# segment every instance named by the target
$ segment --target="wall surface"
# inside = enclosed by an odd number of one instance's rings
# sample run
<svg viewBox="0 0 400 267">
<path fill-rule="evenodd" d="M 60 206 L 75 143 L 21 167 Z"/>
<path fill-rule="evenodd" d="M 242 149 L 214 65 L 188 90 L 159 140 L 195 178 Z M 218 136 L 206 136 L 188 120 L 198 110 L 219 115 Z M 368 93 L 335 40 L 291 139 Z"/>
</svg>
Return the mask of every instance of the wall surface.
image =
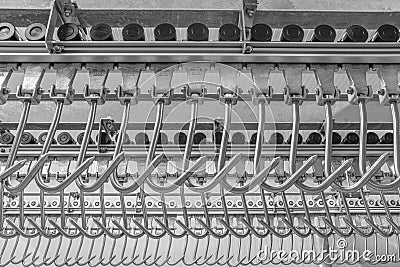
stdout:
<svg viewBox="0 0 400 267">
<path fill-rule="evenodd" d="M 262 9 L 288 9 L 311 10 L 384 10 L 392 11 L 400 10 L 400 1 L 394 0 L 354 0 L 350 1 L 346 0 L 259 0 L 259 7 Z M 131 0 L 77 0 L 78 5 L 82 8 L 119 8 L 123 7 L 130 8 L 205 8 L 209 9 L 238 8 L 242 5 L 240 0 L 205 0 L 201 1 L 193 0 L 141 0 L 143 1 Z M 45 8 L 50 6 L 52 0 L 22 0 L 18 1 L 12 0 L 2 0 L 0 3 L 0 8 Z"/>
</svg>

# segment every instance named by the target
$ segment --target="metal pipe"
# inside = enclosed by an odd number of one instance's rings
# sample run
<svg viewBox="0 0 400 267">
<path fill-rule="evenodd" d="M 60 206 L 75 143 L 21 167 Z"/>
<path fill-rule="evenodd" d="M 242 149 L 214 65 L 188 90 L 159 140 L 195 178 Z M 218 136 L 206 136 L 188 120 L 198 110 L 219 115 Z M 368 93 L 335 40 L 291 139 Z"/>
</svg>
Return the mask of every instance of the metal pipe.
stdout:
<svg viewBox="0 0 400 267">
<path fill-rule="evenodd" d="M 366 171 L 366 155 L 367 135 L 367 116 L 366 105 L 365 100 L 361 99 L 359 102 L 360 120 L 360 135 L 359 164 L 359 168 L 361 175 L 364 175 Z"/>
<path fill-rule="evenodd" d="M 24 130 L 28 117 L 30 109 L 31 103 L 30 101 L 26 100 L 23 103 L 23 110 L 21 114 L 20 119 L 18 126 L 17 131 L 15 135 L 14 141 L 9 153 L 5 167 L 6 169 L 10 167 L 14 163 L 16 156 Z"/>
<path fill-rule="evenodd" d="M 97 101 L 92 101 L 90 104 L 90 109 L 85 130 L 85 133 L 83 137 L 81 145 L 81 149 L 77 159 L 77 166 L 79 166 L 83 161 L 86 155 L 87 148 L 90 140 L 92 129 L 96 114 L 97 106 Z"/>
<path fill-rule="evenodd" d="M 395 101 L 390 104 L 391 105 L 391 109 L 393 121 L 393 131 L 394 129 L 393 138 L 394 144 L 393 144 L 394 164 L 395 173 L 396 177 L 400 177 L 400 127 L 400 123 L 398 106 L 398 102 Z"/>
<path fill-rule="evenodd" d="M 182 169 L 184 172 L 188 167 L 189 165 L 191 152 L 193 144 L 194 135 L 197 122 L 198 110 L 198 102 L 196 101 L 192 101 L 191 118 L 191 122 L 190 120 L 189 126 L 186 144 L 183 158 Z"/>
<path fill-rule="evenodd" d="M 162 122 L 164 109 L 164 102 L 160 100 L 160 101 L 157 102 L 157 109 L 155 125 L 154 127 L 153 134 L 146 160 L 146 165 L 149 165 L 152 160 L 153 160 L 155 153 L 159 136 L 160 131 L 162 126 Z"/>
<path fill-rule="evenodd" d="M 264 137 L 265 119 L 265 101 L 261 100 L 260 99 L 258 107 L 259 113 L 259 119 L 258 123 L 257 134 L 256 145 L 254 155 L 254 161 L 253 165 L 254 170 L 253 173 L 255 174 L 259 173 L 261 165 L 261 159 L 262 145 L 264 141 Z"/>
<path fill-rule="evenodd" d="M 331 168 L 332 160 L 332 140 L 333 122 L 332 113 L 331 102 L 327 101 L 325 104 L 326 117 L 325 122 L 325 156 L 324 167 L 325 177 L 329 177 L 332 171 L 332 166 Z"/>
<path fill-rule="evenodd" d="M 48 152 L 52 143 L 54 137 L 56 132 L 58 123 L 59 123 L 63 107 L 64 104 L 63 101 L 57 101 L 56 104 L 56 108 L 55 113 L 53 117 L 53 120 L 51 124 L 45 141 L 43 145 L 41 153 L 42 155 Z"/>
<path fill-rule="evenodd" d="M 290 175 L 293 175 L 296 171 L 296 166 L 297 146 L 298 142 L 299 126 L 300 119 L 299 108 L 299 102 L 295 99 L 292 104 L 293 108 L 293 117 L 292 134 L 292 138 L 290 147 L 289 164 L 289 169 Z"/>
<path fill-rule="evenodd" d="M 221 142 L 220 150 L 219 154 L 217 168 L 219 172 L 225 165 L 227 146 L 228 144 L 229 135 L 231 124 L 232 102 L 229 100 L 225 102 L 225 112 L 224 125 L 224 129 Z"/>
</svg>

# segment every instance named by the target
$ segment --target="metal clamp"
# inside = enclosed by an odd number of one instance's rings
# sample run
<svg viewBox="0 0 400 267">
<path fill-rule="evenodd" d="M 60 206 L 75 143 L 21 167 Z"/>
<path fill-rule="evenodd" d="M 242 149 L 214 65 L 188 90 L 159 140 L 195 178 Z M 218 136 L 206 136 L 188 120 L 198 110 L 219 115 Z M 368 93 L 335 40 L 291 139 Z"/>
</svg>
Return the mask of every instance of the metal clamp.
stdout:
<svg viewBox="0 0 400 267">
<path fill-rule="evenodd" d="M 59 53 L 63 52 L 63 46 L 58 45 L 54 46 L 53 39 L 54 31 L 57 24 L 58 26 L 58 17 L 62 23 L 72 23 L 78 26 L 79 31 L 82 37 L 86 40 L 86 28 L 82 27 L 78 17 L 77 16 L 77 12 L 78 6 L 74 1 L 68 0 L 55 0 L 51 8 L 49 18 L 46 29 L 45 41 L 47 49 L 50 53 Z"/>
<path fill-rule="evenodd" d="M 61 101 L 66 105 L 70 105 L 73 101 L 73 97 L 75 92 L 72 86 L 77 72 L 77 70 L 81 66 L 78 64 L 55 64 L 54 67 L 56 71 L 56 84 L 51 86 L 49 96 L 54 102 Z"/>
<path fill-rule="evenodd" d="M 254 17 L 254 14 L 257 8 L 258 4 L 257 0 L 243 0 L 243 9 L 248 18 L 244 18 L 246 23 L 246 19 L 249 19 L 251 23 L 251 24 L 245 24 L 251 26 L 253 21 Z"/>
<path fill-rule="evenodd" d="M 84 96 L 89 104 L 94 101 L 99 105 L 105 104 L 106 94 L 110 92 L 105 86 L 106 80 L 109 74 L 109 70 L 113 68 L 112 64 L 86 64 L 86 68 L 89 72 L 89 84 L 86 84 L 84 88 Z"/>
<path fill-rule="evenodd" d="M 197 101 L 198 104 L 203 104 L 206 93 L 205 77 L 206 71 L 210 69 L 211 65 L 208 63 L 190 63 L 184 66 L 187 73 L 187 78 L 188 84 L 184 87 L 184 91 L 187 101 L 188 102 Z"/>
<path fill-rule="evenodd" d="M 243 24 L 245 33 L 245 37 L 246 39 L 249 35 L 251 27 L 252 28 L 254 20 L 256 10 L 258 5 L 258 1 L 256 0 L 243 0 L 242 10 Z"/>
<path fill-rule="evenodd" d="M 138 103 L 138 97 L 140 93 L 139 89 L 137 85 L 139 80 L 140 74 L 141 69 L 143 69 L 143 65 L 139 64 L 120 64 L 119 69 L 121 70 L 122 78 L 122 85 L 118 85 L 117 89 L 115 91 L 122 106 L 127 101 L 132 104 L 137 105 Z"/>
<path fill-rule="evenodd" d="M 381 104 L 386 106 L 390 105 L 390 102 L 395 101 L 399 101 L 400 90 L 399 89 L 399 81 L 398 77 L 400 66 L 392 64 L 385 64 L 381 65 L 374 65 L 374 67 L 377 71 L 378 76 L 381 82 L 381 86 L 379 90 L 378 89 L 379 100 Z"/>
<path fill-rule="evenodd" d="M 8 83 L 14 70 L 18 69 L 16 64 L 1 64 L 0 67 L 0 105 L 1 105 L 5 104 L 8 98 L 9 89 L 8 88 Z"/>
<path fill-rule="evenodd" d="M 269 103 L 272 98 L 273 92 L 273 88 L 269 84 L 269 80 L 270 70 L 275 67 L 271 64 L 250 64 L 246 67 L 251 71 L 251 75 L 253 82 L 253 87 L 249 91 L 252 97 L 252 101 L 254 105 L 258 105 L 261 101 Z"/>
<path fill-rule="evenodd" d="M 302 64 L 280 64 L 279 67 L 282 70 L 286 85 L 284 88 L 284 98 L 285 104 L 292 105 L 293 101 L 297 101 L 301 105 L 303 101 L 307 96 L 308 90 L 303 84 L 302 76 L 303 72 L 306 68 L 306 66 Z"/>
<path fill-rule="evenodd" d="M 317 83 L 316 91 L 315 95 L 318 106 L 324 106 L 326 102 L 330 102 L 332 104 L 339 100 L 340 95 L 340 91 L 334 83 L 334 74 L 337 67 L 336 65 L 324 64 L 316 64 L 312 66 L 315 76 Z"/>
<path fill-rule="evenodd" d="M 221 103 L 226 103 L 224 102 L 230 101 L 234 106 L 237 102 L 237 100 L 242 90 L 238 87 L 237 82 L 239 73 L 237 69 L 231 68 L 226 68 L 228 67 L 221 65 L 219 68 L 217 63 L 215 67 L 219 69 L 220 79 L 221 84 L 218 89 L 219 99 Z"/>
<path fill-rule="evenodd" d="M 70 0 L 56 0 L 55 3 L 54 3 L 59 13 L 59 15 L 64 23 L 72 23 L 79 24 L 79 21 L 77 17 L 77 14 L 76 10 L 78 7 L 76 3 Z"/>
<path fill-rule="evenodd" d="M 143 69 L 143 65 L 139 64 L 120 64 L 119 69 L 121 70 L 122 78 L 122 85 L 119 85 L 115 91 L 121 104 L 124 104 L 128 100 L 131 104 L 138 105 L 138 97 L 140 93 L 137 85 L 140 75 L 141 69 Z"/>
<path fill-rule="evenodd" d="M 31 105 L 36 105 L 40 103 L 42 91 L 40 85 L 44 75 L 46 66 L 48 66 L 44 64 L 26 64 L 22 67 L 24 70 L 24 76 L 22 85 L 19 85 L 17 89 L 17 97 L 23 101 L 30 101 Z"/>
<path fill-rule="evenodd" d="M 160 68 L 157 65 L 153 70 L 155 78 L 155 79 L 154 83 L 149 91 L 150 94 L 153 99 L 154 103 L 158 103 L 160 101 L 164 102 L 165 105 L 170 105 L 171 103 L 171 96 L 172 92 L 171 86 L 171 82 L 173 75 L 173 70 L 169 68 L 165 69 L 164 70 L 161 66 L 161 71 L 155 73 L 154 70 L 156 71 Z"/>
<path fill-rule="evenodd" d="M 363 99 L 365 102 L 373 98 L 372 86 L 367 84 L 366 74 L 369 70 L 369 66 L 364 64 L 363 65 L 355 64 L 344 65 L 345 70 L 349 79 L 350 85 L 347 91 L 349 103 L 354 104 L 358 104 L 359 100 Z"/>
</svg>

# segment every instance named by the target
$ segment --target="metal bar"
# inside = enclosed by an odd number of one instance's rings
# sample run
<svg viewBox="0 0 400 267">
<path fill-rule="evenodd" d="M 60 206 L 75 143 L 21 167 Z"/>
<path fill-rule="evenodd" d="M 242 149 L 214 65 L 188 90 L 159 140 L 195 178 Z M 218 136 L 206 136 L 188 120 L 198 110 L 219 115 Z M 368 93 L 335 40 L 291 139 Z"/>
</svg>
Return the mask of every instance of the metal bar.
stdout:
<svg viewBox="0 0 400 267">
<path fill-rule="evenodd" d="M 260 101 L 258 105 L 259 113 L 259 119 L 257 131 L 257 136 L 256 145 L 254 153 L 254 164 L 253 162 L 254 173 L 258 173 L 260 171 L 261 167 L 260 161 L 262 149 L 262 144 L 264 143 L 264 139 L 265 119 L 265 101 Z M 232 129 L 234 129 L 233 125 L 232 124 Z"/>
<path fill-rule="evenodd" d="M 362 176 L 366 171 L 366 156 L 367 136 L 367 113 L 365 100 L 360 100 L 359 102 L 360 122 L 360 139 L 359 160 L 359 168 Z"/>
<path fill-rule="evenodd" d="M 325 124 L 325 154 L 324 168 L 325 176 L 327 177 L 331 174 L 332 170 L 332 137 L 333 123 L 332 112 L 331 103 L 326 101 L 325 106 L 326 115 Z"/>
<path fill-rule="evenodd" d="M 171 101 L 185 101 L 187 97 L 183 94 L 175 93 L 170 96 Z M 269 99 L 269 101 L 283 101 L 284 95 L 280 93 L 274 93 Z M 87 101 L 83 93 L 77 92 L 74 95 L 74 102 Z M 213 101 L 219 99 L 219 94 L 206 94 L 204 97 L 204 101 Z M 237 101 L 251 101 L 252 99 L 251 94 L 243 93 L 238 97 Z M 139 101 L 153 101 L 153 99 L 150 95 L 146 94 L 141 94 L 137 97 Z M 107 101 L 119 101 L 119 97 L 115 94 L 111 93 L 107 95 Z M 309 94 L 303 98 L 302 101 L 310 101 L 315 102 L 315 95 Z M 7 101 L 20 101 L 14 93 L 9 93 Z M 52 101 L 48 94 L 45 93 L 41 95 L 41 101 Z M 341 94 L 337 101 L 348 101 L 348 97 L 347 94 Z M 371 101 L 379 101 L 379 96 L 376 94 L 372 97 Z"/>
<path fill-rule="evenodd" d="M 295 173 L 296 171 L 296 160 L 298 143 L 299 125 L 300 120 L 299 103 L 298 101 L 293 101 L 292 105 L 293 107 L 293 119 L 292 134 L 290 148 L 289 163 L 290 173 L 291 175 Z"/>
<path fill-rule="evenodd" d="M 53 146 L 48 153 L 48 158 L 61 157 L 69 157 L 73 159 L 78 157 L 80 145 L 74 145 L 72 146 Z M 263 144 L 262 149 L 261 157 L 282 156 L 286 157 L 289 155 L 290 145 L 286 144 L 278 145 Z M 332 145 L 332 157 L 358 157 L 358 145 Z M 308 157 L 312 155 L 324 156 L 324 145 L 309 145 L 303 144 L 298 146 L 298 157 Z M 126 157 L 143 158 L 147 158 L 147 147 L 143 145 L 124 145 L 124 152 Z M 193 145 L 192 157 L 197 157 L 204 155 L 212 158 L 218 155 L 214 145 Z M 384 153 L 389 153 L 390 156 L 393 156 L 393 145 L 368 145 L 366 152 L 368 157 L 374 157 L 379 156 Z M 37 145 L 35 146 L 21 146 L 17 154 L 17 158 L 36 158 L 40 156 L 41 146 Z M 248 146 L 238 145 L 228 145 L 227 157 L 232 157 L 238 153 L 242 153 L 244 157 L 254 157 L 254 152 L 249 151 Z M 162 148 L 157 148 L 155 153 L 164 153 L 168 157 L 181 157 L 183 146 L 173 145 L 169 145 Z M 113 146 L 106 146 L 109 152 L 103 153 L 99 153 L 95 146 L 89 146 L 87 156 L 92 157 L 97 157 L 112 158 L 113 154 Z M 6 159 L 8 156 L 8 152 L 0 152 L 0 158 Z"/>
<path fill-rule="evenodd" d="M 20 120 L 18 124 L 18 128 L 14 139 L 13 144 L 9 153 L 6 164 L 6 168 L 8 168 L 12 165 L 13 165 L 15 160 L 20 143 L 25 127 L 30 109 L 31 103 L 30 101 L 24 101 L 23 104 L 23 108 L 22 112 L 20 116 Z"/>
<path fill-rule="evenodd" d="M 400 119 L 398 107 L 398 103 L 397 102 L 393 102 L 392 104 L 391 102 L 391 108 L 393 120 L 393 124 L 394 136 L 393 134 L 394 142 L 393 149 L 394 159 L 395 173 L 397 177 L 400 177 L 400 150 L 399 152 L 400 146 Z"/>
<path fill-rule="evenodd" d="M 143 48 L 141 52 L 138 48 L 127 49 L 123 54 L 118 47 L 115 52 L 104 49 L 94 52 L 97 49 L 91 48 L 86 49 L 92 53 L 86 51 L 81 53 L 75 52 L 60 54 L 49 54 L 40 48 L 38 52 L 33 51 L 29 53 L 21 47 L 19 54 L 13 47 L 8 48 L 9 52 L 0 52 L 0 62 L 17 62 L 21 63 L 26 62 L 52 63 L 99 62 L 121 63 L 122 62 L 174 62 L 179 61 L 183 62 L 194 61 L 215 61 L 223 63 L 242 62 L 263 63 L 267 62 L 318 63 L 341 63 L 374 64 L 395 63 L 399 63 L 399 49 L 387 47 L 370 48 L 334 48 L 335 44 L 330 44 L 330 47 L 317 48 L 311 47 L 305 44 L 297 43 L 305 48 L 261 48 L 253 47 L 253 52 L 250 54 L 242 54 L 241 47 L 231 49 L 227 52 L 227 48 L 221 48 L 210 50 L 203 49 L 203 53 L 199 53 L 198 48 L 190 48 L 190 52 L 184 53 L 185 48 L 179 48 L 180 53 L 172 51 L 168 52 L 168 48 L 159 50 L 152 53 L 147 52 L 148 48 Z"/>
</svg>

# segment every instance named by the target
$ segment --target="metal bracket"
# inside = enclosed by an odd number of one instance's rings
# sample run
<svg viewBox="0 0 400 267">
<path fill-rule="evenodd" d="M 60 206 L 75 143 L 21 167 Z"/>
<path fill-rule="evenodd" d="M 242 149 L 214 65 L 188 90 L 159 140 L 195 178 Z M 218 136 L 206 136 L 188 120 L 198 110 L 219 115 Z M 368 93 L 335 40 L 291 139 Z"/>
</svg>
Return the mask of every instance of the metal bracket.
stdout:
<svg viewBox="0 0 400 267">
<path fill-rule="evenodd" d="M 171 103 L 171 95 L 172 93 L 171 82 L 173 75 L 173 70 L 171 69 L 161 68 L 161 70 L 156 73 L 154 73 L 155 79 L 154 84 L 151 88 L 149 92 L 151 96 L 153 99 L 154 103 L 158 103 L 159 101 L 163 101 L 165 105 L 170 105 Z M 156 67 L 155 69 L 156 71 L 160 68 Z"/>
<path fill-rule="evenodd" d="M 86 35 L 85 29 L 82 27 L 80 27 L 80 23 L 77 15 L 77 11 L 78 7 L 75 1 L 67 0 L 55 0 L 51 9 L 49 18 L 46 30 L 45 40 L 46 46 L 49 52 L 53 52 L 58 53 L 62 51 L 59 47 L 54 47 L 53 42 L 53 36 L 55 28 L 59 17 L 62 23 L 73 23 L 78 25 L 80 33 L 84 36 Z"/>
<path fill-rule="evenodd" d="M 40 103 L 42 91 L 40 87 L 41 82 L 43 78 L 47 64 L 25 64 L 21 67 L 24 69 L 24 76 L 22 85 L 19 85 L 17 89 L 17 97 L 22 101 L 30 101 L 32 105 L 36 105 Z"/>
<path fill-rule="evenodd" d="M 102 144 L 101 142 L 102 134 L 103 130 L 110 138 L 117 134 L 118 132 L 117 128 L 114 123 L 114 119 L 113 119 L 109 117 L 107 118 L 101 118 L 100 121 L 99 126 L 99 130 L 97 144 L 97 148 L 100 153 L 108 152 L 107 151 L 107 149 L 106 144 Z"/>
<path fill-rule="evenodd" d="M 79 20 L 77 16 L 77 12 L 76 11 L 78 7 L 76 2 L 75 1 L 67 0 L 55 0 L 54 4 L 63 23 L 73 23 L 79 25 Z"/>
<path fill-rule="evenodd" d="M 184 66 L 187 73 L 187 80 L 188 82 L 184 89 L 184 92 L 186 96 L 187 102 L 197 101 L 199 104 L 203 104 L 205 95 L 206 95 L 205 76 L 206 71 L 210 69 L 211 67 L 210 63 L 190 63 Z"/>
<path fill-rule="evenodd" d="M 324 106 L 326 102 L 330 102 L 332 104 L 339 100 L 340 94 L 339 89 L 335 86 L 334 79 L 335 70 L 337 69 L 337 65 L 325 64 L 314 64 L 312 66 L 315 76 L 317 83 L 316 91 L 315 95 L 318 106 Z"/>
<path fill-rule="evenodd" d="M 231 101 L 232 105 L 235 105 L 239 96 L 242 90 L 238 87 L 237 82 L 238 75 L 238 70 L 233 68 L 228 68 L 225 66 L 223 66 L 219 68 L 220 79 L 221 85 L 218 89 L 219 99 L 221 103 L 224 103 L 228 101 Z"/>
<path fill-rule="evenodd" d="M 363 99 L 365 101 L 372 99 L 373 95 L 372 89 L 371 85 L 368 85 L 366 79 L 366 74 L 369 70 L 369 66 L 364 64 L 348 64 L 344 65 L 350 84 L 350 85 L 347 91 L 349 103 L 354 104 L 358 104 L 359 100 Z"/>
<path fill-rule="evenodd" d="M 8 83 L 14 70 L 18 69 L 16 64 L 1 64 L 0 67 L 0 105 L 1 105 L 5 104 L 8 98 L 9 91 L 8 87 Z"/>
<path fill-rule="evenodd" d="M 111 64 L 86 64 L 86 68 L 89 72 L 89 84 L 86 84 L 84 88 L 84 97 L 89 104 L 94 101 L 99 105 L 105 104 L 106 94 L 110 92 L 105 86 L 106 81 L 110 70 L 114 66 Z"/>
<path fill-rule="evenodd" d="M 254 105 L 258 104 L 262 101 L 269 103 L 272 98 L 273 92 L 273 88 L 269 84 L 269 79 L 270 71 L 275 67 L 271 64 L 250 64 L 246 67 L 251 71 L 253 83 L 254 87 L 250 88 L 249 92 L 252 97 L 252 101 Z"/>
<path fill-rule="evenodd" d="M 80 68 L 80 64 L 54 64 L 54 70 L 56 70 L 56 81 L 55 85 L 52 85 L 50 89 L 50 94 L 49 96 L 54 102 L 61 101 L 66 105 L 70 105 L 73 101 L 73 97 L 75 92 L 72 86 L 77 72 L 77 69 Z"/>
<path fill-rule="evenodd" d="M 306 66 L 302 64 L 280 64 L 279 67 L 282 70 L 286 85 L 284 88 L 284 100 L 286 104 L 291 105 L 294 101 L 298 101 L 300 105 L 308 94 L 308 90 L 303 84 L 302 76 L 303 72 L 306 68 Z"/>
<path fill-rule="evenodd" d="M 382 65 L 374 65 L 374 68 L 377 69 L 377 73 L 381 83 L 380 89 L 378 90 L 379 100 L 382 105 L 390 105 L 390 102 L 395 101 L 400 101 L 399 94 L 400 96 L 399 83 L 398 75 L 399 73 L 400 65 L 388 64 L 384 64 Z"/>
<path fill-rule="evenodd" d="M 245 32 L 245 37 L 247 38 L 249 35 L 251 27 L 252 28 L 256 10 L 258 5 L 258 1 L 256 0 L 243 0 L 243 23 L 245 28 L 243 29 Z"/>
<path fill-rule="evenodd" d="M 140 64 L 119 64 L 119 68 L 122 74 L 122 85 L 119 85 L 115 91 L 121 104 L 124 104 L 128 100 L 131 104 L 138 105 L 138 96 L 140 92 L 137 85 L 140 75 L 141 70 L 144 66 Z"/>
</svg>

